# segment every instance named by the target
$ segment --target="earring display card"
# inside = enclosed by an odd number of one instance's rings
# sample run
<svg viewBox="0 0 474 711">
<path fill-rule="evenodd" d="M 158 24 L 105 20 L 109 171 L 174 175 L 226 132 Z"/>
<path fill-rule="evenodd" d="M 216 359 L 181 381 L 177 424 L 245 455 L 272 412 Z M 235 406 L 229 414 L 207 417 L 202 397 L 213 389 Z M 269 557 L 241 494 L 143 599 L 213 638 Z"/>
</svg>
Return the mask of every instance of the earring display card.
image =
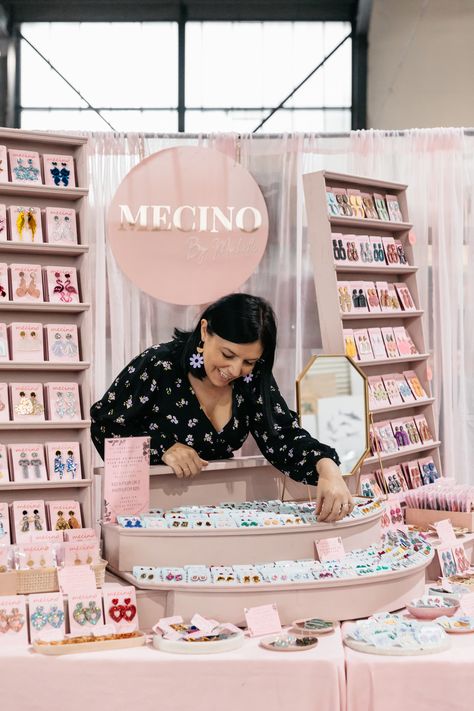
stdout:
<svg viewBox="0 0 474 711">
<path fill-rule="evenodd" d="M 47 455 L 49 479 L 53 481 L 69 481 L 82 479 L 80 449 L 80 444 L 77 442 L 48 442 L 45 444 Z"/>
<path fill-rule="evenodd" d="M 90 528 L 83 528 L 81 529 L 68 529 L 63 532 L 64 540 L 68 542 L 82 542 L 89 541 L 98 542 L 97 535 L 94 529 Z"/>
<path fill-rule="evenodd" d="M 8 238 L 7 218 L 6 205 L 4 204 L 0 204 L 0 242 L 5 242 Z"/>
<path fill-rule="evenodd" d="M 369 376 L 368 381 L 369 397 L 371 401 L 371 409 L 376 410 L 387 406 L 391 404 L 381 376 L 377 375 L 378 376 Z"/>
<path fill-rule="evenodd" d="M 423 444 L 428 443 L 434 442 L 434 438 L 424 415 L 418 415 L 414 417 L 414 420 Z"/>
<path fill-rule="evenodd" d="M 378 497 L 383 495 L 383 491 L 377 482 L 376 478 L 374 474 L 369 474 L 360 476 L 360 493 L 362 496 L 373 497 Z"/>
<path fill-rule="evenodd" d="M 374 359 L 374 355 L 372 351 L 371 345 L 367 329 L 362 329 L 358 330 L 354 330 L 354 337 L 359 355 L 359 359 L 362 361 L 368 361 Z"/>
<path fill-rule="evenodd" d="M 379 219 L 385 221 L 389 221 L 390 219 L 387 208 L 384 195 L 376 193 L 373 194 L 374 200 L 376 210 L 378 214 Z"/>
<path fill-rule="evenodd" d="M 350 283 L 345 281 L 338 281 L 337 284 L 339 300 L 339 305 L 341 313 L 352 313 L 353 309 L 352 302 L 350 287 Z"/>
<path fill-rule="evenodd" d="M 373 428 L 379 440 L 381 451 L 385 453 L 393 453 L 398 451 L 398 447 L 396 439 L 394 437 L 390 421 L 385 421 L 383 422 L 379 422 L 374 424 Z"/>
<path fill-rule="evenodd" d="M 12 476 L 15 482 L 29 482 L 33 484 L 42 481 L 47 481 L 47 476 L 43 445 L 38 443 L 22 443 L 20 444 L 12 444 L 8 445 L 10 456 Z"/>
<path fill-rule="evenodd" d="M 421 472 L 417 460 L 412 460 L 414 461 L 409 461 L 402 465 L 404 469 L 405 473 L 405 477 L 408 481 L 412 489 L 413 488 L 417 488 L 422 485 Z"/>
<path fill-rule="evenodd" d="M 385 197 L 389 216 L 390 220 L 394 222 L 403 222 L 403 218 L 397 197 L 393 195 L 386 195 Z"/>
<path fill-rule="evenodd" d="M 71 303 L 80 303 L 79 290 L 77 276 L 77 272 L 74 267 L 46 266 L 45 269 L 47 292 L 49 302 L 66 304 Z"/>
<path fill-rule="evenodd" d="M 80 358 L 79 349 L 78 329 L 76 325 L 72 324 L 45 324 L 46 336 L 46 343 L 48 360 L 52 362 L 79 362 Z"/>
<path fill-rule="evenodd" d="M 43 327 L 41 323 L 12 322 L 9 327 L 10 334 L 11 352 L 12 360 L 24 362 L 44 362 Z"/>
<path fill-rule="evenodd" d="M 401 327 L 395 327 L 393 329 L 397 345 L 399 351 L 401 356 L 408 355 L 415 355 L 419 353 L 416 347 L 408 333 L 405 327 Z"/>
<path fill-rule="evenodd" d="M 373 266 L 374 261 L 373 246 L 370 241 L 370 237 L 366 235 L 357 235 L 356 237 L 360 256 L 362 264 L 367 265 Z"/>
<path fill-rule="evenodd" d="M 369 219 L 378 219 L 379 217 L 375 205 L 373 197 L 370 193 L 362 193 L 362 199 L 365 215 Z"/>
<path fill-rule="evenodd" d="M 65 635 L 65 620 L 63 594 L 59 593 L 44 593 L 42 594 L 32 594 L 28 596 L 29 619 L 30 625 L 30 639 L 31 643 L 40 640 L 46 641 L 55 640 L 62 640 Z"/>
<path fill-rule="evenodd" d="M 335 195 L 331 188 L 326 188 L 326 198 L 328 214 L 330 216 L 339 216 L 340 212 L 338 203 Z"/>
<path fill-rule="evenodd" d="M 71 636 L 81 636 L 90 633 L 100 627 L 104 624 L 101 593 L 96 591 L 91 593 L 81 592 L 70 592 L 68 596 L 68 611 L 70 630 Z"/>
<path fill-rule="evenodd" d="M 9 515 L 9 510 L 8 503 L 4 502 L 0 502 L 0 545 L 5 544 L 11 544 L 10 522 Z"/>
<path fill-rule="evenodd" d="M 46 238 L 48 243 L 57 244 L 77 244 L 78 242 L 76 213 L 74 209 L 54 207 L 45 207 L 45 216 Z"/>
<path fill-rule="evenodd" d="M 105 623 L 113 626 L 115 633 L 131 632 L 139 629 L 136 598 L 136 592 L 134 586 L 122 586 L 118 587 L 111 585 L 107 585 L 103 590 L 104 607 L 105 615 Z"/>
<path fill-rule="evenodd" d="M 26 601 L 24 595 L 17 595 L 13 596 L 0 596 L 0 647 L 26 647 L 28 643 L 28 631 L 26 609 Z"/>
<path fill-rule="evenodd" d="M 399 449 L 413 446 L 413 443 L 410 438 L 411 432 L 411 423 L 405 419 L 399 418 L 391 422 L 393 433 L 396 440 Z"/>
<path fill-rule="evenodd" d="M 365 282 L 350 282 L 350 290 L 352 302 L 352 313 L 368 313 L 369 311 L 367 299 L 367 295 L 365 289 Z"/>
<path fill-rule="evenodd" d="M 401 312 L 402 310 L 401 305 L 398 298 L 397 292 L 393 284 L 388 283 L 388 295 L 390 306 L 390 312 Z"/>
<path fill-rule="evenodd" d="M 59 188 L 76 187 L 74 164 L 73 156 L 68 155 L 48 154 L 42 155 L 45 180 L 45 184 L 49 186 L 54 186 Z"/>
<path fill-rule="evenodd" d="M 399 405 L 403 404 L 402 398 L 401 398 L 397 382 L 393 374 L 390 374 L 381 376 L 391 405 Z"/>
<path fill-rule="evenodd" d="M 353 212 L 354 217 L 359 218 L 365 218 L 365 214 L 361 192 L 355 189 L 349 189 L 347 191 L 349 202 Z"/>
<path fill-rule="evenodd" d="M 402 307 L 404 311 L 416 311 L 416 306 L 409 290 L 405 283 L 395 283 L 394 286 L 397 292 L 398 297 Z"/>
<path fill-rule="evenodd" d="M 41 383 L 10 383 L 11 406 L 12 416 L 14 421 L 30 422 L 35 421 L 45 421 L 45 415 L 43 393 L 43 387 Z"/>
<path fill-rule="evenodd" d="M 403 476 L 400 466 L 396 464 L 396 466 L 385 468 L 383 472 L 383 476 L 385 480 L 387 490 L 389 494 L 398 494 L 407 489 L 406 483 Z M 400 522 L 403 523 L 403 520 Z"/>
<path fill-rule="evenodd" d="M 10 301 L 10 292 L 8 270 L 8 265 L 5 263 L 0 263 L 0 305 L 2 301 Z"/>
<path fill-rule="evenodd" d="M 8 183 L 8 170 L 7 153 L 7 149 L 5 145 L 0 145 L 0 183 Z"/>
<path fill-rule="evenodd" d="M 343 329 L 343 334 L 345 346 L 345 355 L 353 359 L 354 360 L 358 360 L 359 358 L 355 342 L 353 330 L 351 329 Z"/>
<path fill-rule="evenodd" d="M 18 546 L 17 551 L 17 556 L 19 563 L 19 568 L 22 570 L 49 568 L 54 567 L 54 560 L 51 546 L 47 543 L 39 543 L 25 543 Z"/>
<path fill-rule="evenodd" d="M 370 236 L 370 241 L 374 257 L 375 266 L 385 265 L 386 261 L 386 257 L 382 237 L 378 236 Z"/>
<path fill-rule="evenodd" d="M 10 238 L 12 241 L 26 243 L 43 243 L 43 237 L 41 215 L 41 211 L 40 207 L 33 207 L 13 205 L 9 207 L 10 225 Z"/>
<path fill-rule="evenodd" d="M 50 420 L 59 421 L 77 421 L 81 420 L 81 410 L 78 384 L 73 382 L 55 382 L 45 384 L 48 415 Z"/>
<path fill-rule="evenodd" d="M 8 383 L 0 383 L 0 422 L 6 422 L 10 421 L 10 412 L 8 390 Z M 0 477 L 0 483 L 1 481 L 1 475 Z"/>
<path fill-rule="evenodd" d="M 59 544 L 63 544 L 64 540 L 63 531 L 35 531 L 30 534 L 30 542 L 38 543 Z"/>
<path fill-rule="evenodd" d="M 403 373 L 411 389 L 416 400 L 420 400 L 427 399 L 427 395 L 414 371 L 404 371 Z"/>
<path fill-rule="evenodd" d="M 374 282 L 365 282 L 365 287 L 367 295 L 367 301 L 368 307 L 370 312 L 381 312 L 381 308 L 376 288 Z"/>
<path fill-rule="evenodd" d="M 387 282 L 377 281 L 376 284 L 381 310 L 383 312 L 392 312 L 392 305 L 389 297 L 388 284 Z"/>
<path fill-rule="evenodd" d="M 65 565 L 94 565 L 100 562 L 99 546 L 98 541 L 76 541 L 66 542 L 63 544 L 64 554 L 64 561 Z"/>
<path fill-rule="evenodd" d="M 9 360 L 9 345 L 7 331 L 7 327 L 5 323 L 0 323 L 0 362 Z"/>
<path fill-rule="evenodd" d="M 6 484 L 10 481 L 9 472 L 9 460 L 6 445 L 0 444 L 0 488 L 2 484 Z M 2 534 L 0 529 L 0 540 Z"/>
<path fill-rule="evenodd" d="M 393 328 L 389 327 L 385 327 L 381 329 L 381 331 L 383 340 L 385 344 L 385 347 L 388 358 L 398 358 L 400 354 L 398 350 Z"/>
<path fill-rule="evenodd" d="M 82 520 L 80 506 L 77 501 L 71 500 L 67 501 L 52 501 L 47 503 L 50 526 L 50 530 L 63 531 L 70 529 L 78 529 L 82 528 Z"/>
<path fill-rule="evenodd" d="M 413 418 L 406 418 L 403 422 L 406 433 L 407 432 L 410 442 L 410 446 L 418 446 L 421 444 L 421 440 Z"/>
<path fill-rule="evenodd" d="M 349 217 L 354 217 L 354 213 L 349 201 L 347 190 L 343 188 L 333 188 L 333 192 L 336 198 L 336 201 L 339 207 L 339 215 Z"/>
<path fill-rule="evenodd" d="M 10 268 L 12 291 L 12 300 L 16 302 L 21 302 L 38 303 L 44 301 L 43 290 L 41 267 L 39 265 L 23 264 L 11 264 Z"/>
<path fill-rule="evenodd" d="M 43 184 L 41 173 L 39 154 L 37 152 L 9 149 L 8 154 L 10 166 L 10 175 L 12 183 L 28 185 L 35 184 Z"/>
<path fill-rule="evenodd" d="M 421 472 L 421 477 L 424 485 L 434 483 L 440 478 L 440 474 L 437 470 L 436 466 L 432 457 L 426 457 L 418 460 L 418 464 Z"/>
<path fill-rule="evenodd" d="M 368 332 L 374 355 L 375 359 L 383 359 L 387 358 L 387 353 L 382 335 L 381 328 L 369 328 Z"/>
<path fill-rule="evenodd" d="M 16 543 L 30 541 L 30 534 L 36 531 L 43 531 L 47 530 L 44 500 L 31 500 L 29 501 L 14 501 L 12 505 L 13 521 L 13 526 Z"/>
<path fill-rule="evenodd" d="M 334 233 L 331 235 L 332 239 L 333 253 L 334 261 L 338 264 L 344 264 L 348 263 L 347 254 L 346 249 L 344 243 L 344 238 L 343 234 L 339 233 Z"/>
<path fill-rule="evenodd" d="M 399 264 L 400 260 L 397 248 L 397 244 L 393 237 L 383 237 L 382 242 L 384 247 L 386 258 L 386 262 L 388 266 L 395 266 Z"/>
<path fill-rule="evenodd" d="M 359 243 L 356 235 L 346 235 L 343 239 L 343 243 L 345 248 L 347 257 L 347 263 L 352 264 L 359 262 L 361 258 L 359 250 Z"/>
<path fill-rule="evenodd" d="M 400 395 L 404 403 L 416 402 L 412 392 L 410 387 L 407 382 L 405 378 L 402 374 L 393 374 L 392 377 L 395 381 L 397 385 Z"/>
</svg>

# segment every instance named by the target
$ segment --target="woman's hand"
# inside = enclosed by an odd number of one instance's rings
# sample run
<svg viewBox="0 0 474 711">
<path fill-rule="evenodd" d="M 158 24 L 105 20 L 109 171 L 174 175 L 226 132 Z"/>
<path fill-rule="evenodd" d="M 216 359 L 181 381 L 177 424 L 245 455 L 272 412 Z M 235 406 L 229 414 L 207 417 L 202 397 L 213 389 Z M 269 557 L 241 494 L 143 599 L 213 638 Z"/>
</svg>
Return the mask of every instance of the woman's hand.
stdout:
<svg viewBox="0 0 474 711">
<path fill-rule="evenodd" d="M 162 461 L 166 464 L 171 467 L 178 478 L 191 478 L 197 475 L 208 463 L 206 460 L 201 459 L 196 451 L 192 448 L 186 445 L 180 443 L 176 443 L 169 448 L 162 456 Z"/>
<path fill-rule="evenodd" d="M 319 475 L 317 488 L 316 509 L 316 513 L 320 522 L 332 522 L 337 521 L 345 517 L 353 510 L 354 506 L 351 495 L 345 483 L 340 470 L 333 460 L 327 458 L 323 458 L 317 462 L 316 469 Z"/>
</svg>

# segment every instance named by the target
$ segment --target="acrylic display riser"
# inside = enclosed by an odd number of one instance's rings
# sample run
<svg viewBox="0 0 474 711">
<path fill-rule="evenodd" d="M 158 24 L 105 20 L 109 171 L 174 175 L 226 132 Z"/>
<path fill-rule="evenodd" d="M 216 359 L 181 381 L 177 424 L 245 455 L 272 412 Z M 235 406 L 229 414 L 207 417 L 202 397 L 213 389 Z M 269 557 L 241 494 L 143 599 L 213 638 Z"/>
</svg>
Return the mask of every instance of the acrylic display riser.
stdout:
<svg viewBox="0 0 474 711">
<path fill-rule="evenodd" d="M 148 630 L 162 617 L 180 615 L 184 618 L 191 618 L 195 612 L 217 619 L 240 625 L 245 624 L 244 608 L 267 604 L 276 604 L 282 624 L 289 624 L 297 618 L 316 617 L 336 621 L 355 619 L 370 616 L 376 612 L 401 610 L 412 599 L 423 594 L 425 587 L 425 571 L 433 556 L 433 552 L 423 562 L 412 568 L 399 571 L 382 573 L 376 576 L 282 584 L 265 584 L 181 585 L 177 584 L 145 585 L 138 583 L 131 574 L 112 570 L 114 574 L 128 584 L 133 584 L 137 589 L 137 604 L 141 629 Z"/>
</svg>

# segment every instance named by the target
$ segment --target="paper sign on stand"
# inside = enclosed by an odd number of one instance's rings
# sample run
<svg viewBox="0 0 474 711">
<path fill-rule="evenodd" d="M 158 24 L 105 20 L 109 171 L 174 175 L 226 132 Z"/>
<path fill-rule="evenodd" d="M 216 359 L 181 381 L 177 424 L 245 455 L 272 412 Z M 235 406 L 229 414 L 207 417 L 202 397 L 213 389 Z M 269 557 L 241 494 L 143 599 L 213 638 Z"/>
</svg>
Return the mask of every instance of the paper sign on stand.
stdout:
<svg viewBox="0 0 474 711">
<path fill-rule="evenodd" d="M 281 632 L 281 623 L 276 604 L 268 604 L 249 608 L 245 608 L 244 613 L 250 637 L 261 636 Z"/>
<path fill-rule="evenodd" d="M 77 565 L 72 566 L 65 566 L 58 569 L 58 578 L 60 590 L 63 594 L 69 594 L 73 592 L 82 592 L 80 593 L 96 592 L 96 579 L 93 570 L 87 565 Z"/>
<path fill-rule="evenodd" d="M 330 537 L 332 538 L 319 539 L 315 541 L 316 550 L 320 561 L 323 562 L 330 560 L 340 560 L 344 558 L 345 552 L 341 537 Z"/>
<path fill-rule="evenodd" d="M 434 527 L 442 545 L 451 547 L 457 545 L 457 542 L 453 527 L 451 523 L 450 519 L 445 519 L 433 523 Z"/>
<path fill-rule="evenodd" d="M 461 596 L 460 602 L 461 612 L 466 615 L 470 616 L 474 616 L 474 593 L 468 593 Z"/>
<path fill-rule="evenodd" d="M 126 437 L 124 438 L 110 438 L 105 440 L 104 489 L 104 510 L 103 517 L 104 523 L 116 523 L 116 515 L 137 515 L 148 511 L 150 507 L 149 493 L 150 437 Z"/>
</svg>

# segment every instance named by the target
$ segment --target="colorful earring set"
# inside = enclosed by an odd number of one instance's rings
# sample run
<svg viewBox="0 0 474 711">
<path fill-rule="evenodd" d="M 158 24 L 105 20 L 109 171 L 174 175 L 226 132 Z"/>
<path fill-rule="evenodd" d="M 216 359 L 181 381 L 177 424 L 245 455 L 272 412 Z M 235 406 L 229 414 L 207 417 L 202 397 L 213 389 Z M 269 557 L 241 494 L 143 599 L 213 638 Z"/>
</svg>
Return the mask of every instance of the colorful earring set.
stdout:
<svg viewBox="0 0 474 711">
<path fill-rule="evenodd" d="M 58 630 L 62 625 L 64 621 L 64 612 L 56 606 L 52 606 L 46 613 L 43 606 L 39 606 L 31 616 L 31 624 L 35 630 L 40 631 L 48 624 Z"/>
<path fill-rule="evenodd" d="M 135 605 L 131 603 L 131 598 L 124 598 L 124 604 L 119 604 L 118 598 L 113 598 L 111 607 L 109 609 L 109 614 L 112 620 L 117 623 L 123 620 L 127 622 L 131 622 L 135 617 L 137 611 Z"/>
<path fill-rule="evenodd" d="M 83 607 L 82 603 L 77 603 L 73 613 L 73 618 L 79 625 L 83 626 L 88 623 L 95 625 L 102 619 L 102 611 L 100 607 L 98 607 L 94 601 L 90 601 L 87 607 Z"/>
<path fill-rule="evenodd" d="M 8 615 L 5 609 L 0 609 L 0 633 L 7 633 L 8 631 L 12 631 L 16 633 L 20 632 L 23 627 L 25 620 L 24 615 L 19 612 L 18 608 L 12 608 L 11 613 Z"/>
<path fill-rule="evenodd" d="M 14 173 L 17 180 L 22 181 L 30 181 L 35 182 L 39 180 L 39 176 L 40 170 L 33 165 L 33 161 L 30 157 L 27 161 L 27 165 L 25 165 L 22 158 L 18 158 L 16 166 L 12 168 L 13 173 Z"/>
</svg>

